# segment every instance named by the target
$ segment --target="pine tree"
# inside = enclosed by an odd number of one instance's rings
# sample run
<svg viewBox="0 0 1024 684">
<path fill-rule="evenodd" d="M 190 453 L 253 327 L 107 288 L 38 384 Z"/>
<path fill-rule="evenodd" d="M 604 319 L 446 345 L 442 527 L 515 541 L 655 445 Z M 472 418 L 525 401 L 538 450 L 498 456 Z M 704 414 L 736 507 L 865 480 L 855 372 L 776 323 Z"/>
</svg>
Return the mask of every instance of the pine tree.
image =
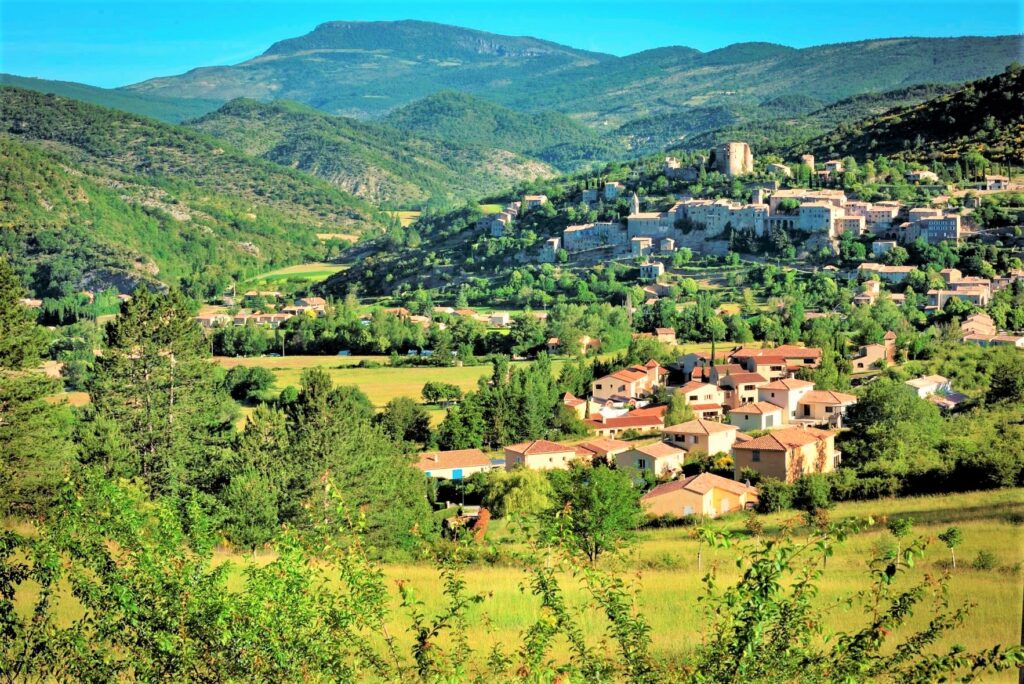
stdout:
<svg viewBox="0 0 1024 684">
<path fill-rule="evenodd" d="M 165 295 L 139 288 L 107 330 L 107 342 L 88 387 L 98 417 L 107 419 L 116 427 L 130 462 L 115 464 L 118 471 L 145 479 L 153 494 L 184 493 L 190 487 L 213 493 L 228 483 L 224 469 L 236 409 L 209 360 L 207 343 L 198 324 L 193 320 L 183 296 L 175 290 Z"/>
<path fill-rule="evenodd" d="M 45 331 L 35 323 L 33 314 L 20 301 L 25 293 L 18 278 L 4 259 L 0 257 L 0 515 L 6 515 L 16 509 L 25 512 L 38 512 L 43 509 L 73 461 L 74 451 L 70 439 L 70 416 L 66 406 L 53 406 L 46 398 L 60 391 L 59 383 L 34 370 L 38 365 L 43 352 L 46 338 Z"/>
</svg>

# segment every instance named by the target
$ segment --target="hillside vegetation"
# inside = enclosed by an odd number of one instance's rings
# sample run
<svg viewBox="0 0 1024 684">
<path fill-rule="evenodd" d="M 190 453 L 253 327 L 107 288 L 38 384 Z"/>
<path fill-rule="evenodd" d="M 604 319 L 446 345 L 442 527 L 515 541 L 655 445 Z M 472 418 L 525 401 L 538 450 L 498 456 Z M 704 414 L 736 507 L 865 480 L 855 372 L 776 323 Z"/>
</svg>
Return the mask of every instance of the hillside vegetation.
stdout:
<svg viewBox="0 0 1024 684">
<path fill-rule="evenodd" d="M 820 102 L 811 98 L 791 97 L 780 97 L 735 116 L 724 126 L 699 132 L 691 126 L 695 132 L 679 141 L 678 146 L 685 149 L 705 149 L 730 140 L 742 140 L 748 142 L 755 153 L 797 150 L 813 138 L 819 137 L 844 124 L 850 124 L 867 117 L 880 115 L 896 107 L 915 105 L 937 96 L 955 91 L 960 86 L 941 84 L 923 84 L 879 93 L 868 93 L 847 98 L 822 107 Z M 653 121 L 670 125 L 674 117 L 653 117 Z"/>
<path fill-rule="evenodd" d="M 445 91 L 410 104 L 389 114 L 383 121 L 396 128 L 451 144 L 465 144 L 509 150 L 537 158 L 562 170 L 571 170 L 587 163 L 621 157 L 625 152 L 624 148 L 563 114 L 552 112 L 530 114 L 517 112 L 477 97 L 452 91 Z"/>
<path fill-rule="evenodd" d="M 706 52 L 679 46 L 659 48 L 623 57 L 587 52 L 532 38 L 504 36 L 420 21 L 390 22 L 329 22 L 306 35 L 273 44 L 263 55 L 237 65 L 200 68 L 181 75 L 155 79 L 127 87 L 130 92 L 224 100 L 240 97 L 295 100 L 334 114 L 371 118 L 448 89 L 473 94 L 523 112 L 563 112 L 603 133 L 644 117 L 673 117 L 663 136 L 666 143 L 685 135 L 744 122 L 760 108 L 783 104 L 791 113 L 805 113 L 850 96 L 900 89 L 927 83 L 959 83 L 996 74 L 1022 56 L 1021 36 L 941 38 L 887 38 L 798 49 L 771 43 L 741 43 Z"/>
<path fill-rule="evenodd" d="M 99 288 L 111 284 L 127 292 L 138 282 L 158 280 L 170 284 L 187 277 L 204 295 L 232 278 L 320 255 L 318 232 L 362 232 L 384 220 L 372 206 L 305 174 L 248 157 L 211 138 L 183 128 L 55 96 L 4 87 L 0 91 L 0 138 L 5 158 L 0 223 L 5 247 L 38 296 L 55 296 L 78 287 Z"/>
<path fill-rule="evenodd" d="M 179 76 L 153 79 L 128 87 L 133 92 L 227 100 L 239 97 L 296 100 L 330 113 L 361 117 L 378 115 L 412 101 L 445 89 L 457 88 L 469 92 L 491 92 L 498 83 L 535 83 L 560 71 L 614 59 L 608 55 L 591 53 L 528 37 L 513 37 L 419 21 L 373 22 L 336 22 L 324 23 L 308 34 L 276 43 L 262 55 L 237 65 L 200 68 Z"/>
<path fill-rule="evenodd" d="M 995 162 L 1019 163 L 1024 145 L 1024 69 L 1017 63 L 1001 74 L 969 83 L 953 92 L 914 105 L 895 108 L 882 114 L 853 122 L 840 123 L 834 130 L 809 142 L 812 152 L 823 154 L 840 150 L 859 155 L 892 155 L 909 158 L 929 158 L 952 159 L 976 152 Z"/>
<path fill-rule="evenodd" d="M 0 74 L 0 85 L 16 87 L 37 92 L 57 95 L 171 123 L 176 123 L 200 116 L 215 109 L 221 104 L 220 100 L 169 97 L 134 92 L 118 89 L 107 89 L 79 83 L 24 77 L 7 74 Z"/>
<path fill-rule="evenodd" d="M 267 103 L 241 99 L 230 102 L 216 111 L 187 125 L 231 143 L 246 153 L 313 174 L 343 190 L 376 203 L 399 207 L 418 206 L 432 199 L 448 201 L 478 197 L 501 190 L 513 183 L 553 174 L 553 170 L 545 164 L 526 158 L 498 145 L 487 146 L 475 140 L 430 140 L 380 124 L 328 115 L 304 105 L 283 101 Z"/>
</svg>

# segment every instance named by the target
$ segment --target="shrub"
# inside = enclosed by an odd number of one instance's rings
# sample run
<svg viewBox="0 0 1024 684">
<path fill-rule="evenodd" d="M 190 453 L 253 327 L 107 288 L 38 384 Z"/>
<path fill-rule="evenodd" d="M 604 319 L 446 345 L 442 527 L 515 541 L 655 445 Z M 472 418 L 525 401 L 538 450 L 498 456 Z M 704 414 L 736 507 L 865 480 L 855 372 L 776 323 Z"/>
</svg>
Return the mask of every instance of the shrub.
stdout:
<svg viewBox="0 0 1024 684">
<path fill-rule="evenodd" d="M 984 549 L 979 551 L 976 557 L 972 563 L 972 568 L 976 570 L 983 571 L 991 570 L 996 567 L 997 561 L 995 554 L 990 551 Z"/>
<path fill-rule="evenodd" d="M 771 513 L 786 510 L 793 506 L 793 486 L 775 479 L 770 478 L 761 481 L 758 487 L 759 495 L 758 511 L 762 513 Z"/>
</svg>

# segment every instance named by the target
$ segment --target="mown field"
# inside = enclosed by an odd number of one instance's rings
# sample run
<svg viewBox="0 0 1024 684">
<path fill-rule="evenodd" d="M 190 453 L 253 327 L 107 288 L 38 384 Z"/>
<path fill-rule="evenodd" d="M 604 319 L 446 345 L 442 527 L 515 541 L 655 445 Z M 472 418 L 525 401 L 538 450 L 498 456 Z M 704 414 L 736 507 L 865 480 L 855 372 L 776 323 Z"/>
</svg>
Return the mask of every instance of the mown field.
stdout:
<svg viewBox="0 0 1024 684">
<path fill-rule="evenodd" d="M 326 262 L 310 262 L 303 264 L 286 267 L 263 273 L 246 281 L 242 286 L 251 286 L 259 284 L 271 284 L 284 281 L 299 281 L 311 283 L 321 281 L 344 269 L 345 265 Z"/>
<path fill-rule="evenodd" d="M 374 406 L 381 407 L 395 397 L 406 396 L 420 401 L 423 384 L 430 381 L 443 382 L 459 386 L 464 392 L 475 389 L 478 379 L 490 375 L 491 367 L 487 365 L 456 367 L 392 367 L 384 365 L 374 368 L 358 368 L 360 361 L 372 361 L 383 364 L 387 363 L 387 357 L 371 356 L 330 357 L 326 356 L 291 356 L 243 358 L 215 357 L 215 361 L 226 368 L 241 365 L 251 367 L 257 366 L 267 368 L 274 373 L 276 381 L 272 389 L 278 391 L 290 385 L 298 387 L 303 369 L 316 367 L 323 368 L 335 384 L 356 385 L 369 397 Z M 557 361 L 552 363 L 554 371 L 558 372 L 563 362 Z"/>
</svg>

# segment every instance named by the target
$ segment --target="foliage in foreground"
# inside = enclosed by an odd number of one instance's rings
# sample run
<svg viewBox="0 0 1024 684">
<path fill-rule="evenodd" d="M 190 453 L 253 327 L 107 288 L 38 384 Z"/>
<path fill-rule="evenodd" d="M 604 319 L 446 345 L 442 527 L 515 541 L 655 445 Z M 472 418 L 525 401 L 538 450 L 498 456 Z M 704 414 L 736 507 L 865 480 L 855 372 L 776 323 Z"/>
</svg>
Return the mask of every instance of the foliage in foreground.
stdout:
<svg viewBox="0 0 1024 684">
<path fill-rule="evenodd" d="M 312 525 L 302 534 L 287 530 L 278 540 L 274 562 L 244 567 L 244 590 L 229 589 L 230 565 L 212 563 L 212 537 L 199 505 L 186 506 L 190 534 L 184 532 L 179 511 L 133 486 L 98 478 L 76 488 L 68 484 L 54 513 L 31 535 L 3 532 L 0 540 L 0 678 L 4 681 L 425 681 L 614 681 L 647 682 L 877 681 L 930 682 L 955 678 L 961 682 L 1024 663 L 1021 649 L 994 647 L 981 653 L 933 649 L 938 638 L 963 623 L 968 608 L 949 605 L 943 577 L 907 577 L 924 550 L 924 541 L 912 541 L 900 556 L 875 559 L 871 587 L 847 602 L 865 607 L 867 621 L 842 633 L 827 633 L 823 617 L 836 606 L 821 606 L 815 597 L 826 559 L 851 530 L 850 525 L 821 527 L 802 543 L 787 537 L 737 545 L 741 577 L 734 585 L 719 587 L 713 572 L 707 578 L 708 638 L 680 663 L 667 664 L 652 656 L 649 624 L 637 608 L 637 590 L 616 574 L 589 563 L 577 542 L 570 508 L 552 522 L 546 534 L 534 534 L 523 556 L 523 590 L 540 600 L 537 616 L 512 653 L 498 647 L 485 659 L 472 650 L 470 607 L 487 599 L 469 592 L 460 570 L 460 547 L 452 546 L 435 557 L 446 600 L 431 615 L 408 586 L 400 583 L 400 615 L 393 609 L 381 566 L 371 560 L 358 535 L 361 523 L 325 483 L 323 504 L 311 508 Z M 926 609 L 930 618 L 919 631 L 907 631 L 906 622 L 919 609 Z M 596 620 L 605 630 L 595 643 L 583 626 Z M 583 587 L 582 606 L 566 597 L 569 584 Z M 710 543 L 732 546 L 733 539 L 703 531 Z M 397 622 L 405 625 L 406 635 L 388 631 Z M 72 602 L 79 610 L 56 610 Z"/>
</svg>

